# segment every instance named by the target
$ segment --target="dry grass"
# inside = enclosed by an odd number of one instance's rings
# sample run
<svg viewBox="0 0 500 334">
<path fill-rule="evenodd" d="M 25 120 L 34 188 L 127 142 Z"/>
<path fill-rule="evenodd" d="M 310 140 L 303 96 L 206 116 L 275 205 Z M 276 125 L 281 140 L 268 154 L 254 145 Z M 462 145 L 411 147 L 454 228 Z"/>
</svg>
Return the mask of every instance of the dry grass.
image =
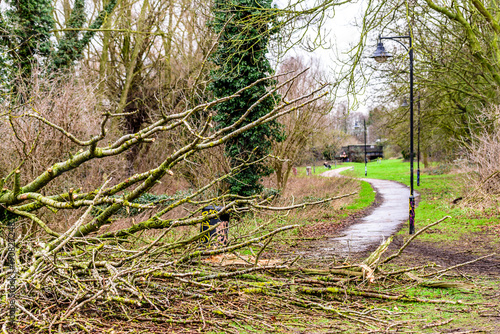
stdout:
<svg viewBox="0 0 500 334">
<path fill-rule="evenodd" d="M 462 204 L 464 206 L 482 210 L 493 207 L 499 207 L 500 201 L 500 106 L 496 106 L 488 109 L 475 121 L 480 127 L 480 131 L 474 135 L 471 142 L 464 143 L 463 146 L 467 152 L 467 159 L 462 162 L 465 179 L 463 183 L 469 185 L 470 192 L 466 195 Z"/>
<path fill-rule="evenodd" d="M 13 102 L 7 99 L 0 104 L 0 131 L 3 135 L 0 145 L 0 178 L 4 178 L 18 168 L 21 172 L 21 180 L 22 186 L 34 179 L 55 163 L 64 161 L 85 148 L 72 141 L 60 131 L 32 117 L 19 117 L 23 115 L 32 114 L 40 116 L 70 133 L 80 140 L 85 141 L 100 133 L 100 127 L 104 112 L 113 112 L 111 106 L 104 106 L 95 82 L 85 82 L 85 78 L 63 77 L 58 76 L 57 81 L 41 77 L 35 70 L 29 86 L 19 88 L 19 95 L 24 103 L 14 109 L 10 107 Z M 110 187 L 129 175 L 125 154 L 89 161 L 73 171 L 66 172 L 65 176 L 52 181 L 45 189 L 46 193 L 67 193 L 71 188 L 85 192 L 97 189 L 107 180 Z M 228 167 L 224 165 L 223 146 L 196 154 L 188 161 L 173 170 L 174 176 L 168 175 L 150 191 L 154 193 L 172 195 L 181 190 L 197 188 L 207 183 L 214 175 L 223 175 Z M 161 145 L 142 145 L 138 153 L 136 172 L 144 172 L 157 166 L 177 147 L 186 143 L 183 134 L 176 131 L 175 135 L 163 134 L 154 139 Z M 67 230 L 82 214 L 84 210 L 62 210 L 55 212 L 41 208 L 41 219 L 47 222 L 49 227 L 58 232 Z M 107 137 L 98 145 L 105 146 L 113 142 L 124 133 L 118 116 L 107 123 Z M 118 219 L 105 228 L 111 230 L 131 226 L 134 222 L 130 219 Z M 29 230 L 34 227 L 31 222 L 22 220 L 23 230 Z M 7 188 L 13 188 L 13 176 L 3 185 Z M 135 221 L 141 221 L 141 217 L 135 217 Z M 167 218 L 180 212 L 173 212 Z"/>
<path fill-rule="evenodd" d="M 314 176 L 304 177 L 291 176 L 288 181 L 285 192 L 277 199 L 275 205 L 286 206 L 293 204 L 316 201 L 345 194 L 348 194 L 359 190 L 359 182 L 348 178 L 343 178 Z M 355 196 L 348 197 L 322 204 L 298 209 L 290 212 L 287 218 L 288 223 L 305 225 L 323 221 L 330 221 L 340 209 L 349 205 L 356 200 Z M 273 178 L 267 180 L 266 186 L 272 186 Z"/>
<path fill-rule="evenodd" d="M 0 131 L 3 135 L 0 144 L 0 178 L 4 178 L 17 169 L 20 170 L 21 184 L 24 185 L 33 180 L 55 163 L 65 160 L 85 148 L 76 144 L 61 132 L 33 117 L 21 117 L 22 115 L 33 114 L 42 117 L 73 135 L 80 140 L 86 141 L 99 133 L 102 112 L 109 111 L 99 103 L 100 97 L 95 88 L 95 83 L 87 83 L 82 80 L 76 80 L 69 76 L 65 78 L 58 76 L 57 80 L 42 78 L 35 70 L 29 86 L 19 87 L 18 96 L 24 103 L 20 103 L 6 99 L 1 105 Z M 91 161 L 57 179 L 50 182 L 45 188 L 45 193 L 65 193 L 71 188 L 84 192 L 96 189 L 107 179 L 120 179 L 123 174 L 124 159 L 119 156 Z M 57 231 L 64 231 L 82 214 L 82 210 L 62 211 L 55 213 L 42 208 L 40 218 L 48 222 L 50 227 Z M 110 141 L 118 134 L 116 128 L 111 124 L 108 130 Z M 10 189 L 14 186 L 11 176 L 4 186 Z M 14 103 L 18 103 L 18 108 L 10 108 Z M 31 223 L 21 222 L 29 227 Z"/>
<path fill-rule="evenodd" d="M 308 177 L 291 177 L 288 183 L 286 191 L 283 195 L 283 199 L 290 201 L 292 198 L 301 199 L 321 199 L 349 193 L 356 191 L 359 187 L 358 182 L 348 178 L 344 178 L 313 176 Z M 334 210 L 353 202 L 353 198 L 344 198 L 330 203 L 330 208 Z M 311 208 L 315 211 L 321 211 L 320 208 Z"/>
</svg>

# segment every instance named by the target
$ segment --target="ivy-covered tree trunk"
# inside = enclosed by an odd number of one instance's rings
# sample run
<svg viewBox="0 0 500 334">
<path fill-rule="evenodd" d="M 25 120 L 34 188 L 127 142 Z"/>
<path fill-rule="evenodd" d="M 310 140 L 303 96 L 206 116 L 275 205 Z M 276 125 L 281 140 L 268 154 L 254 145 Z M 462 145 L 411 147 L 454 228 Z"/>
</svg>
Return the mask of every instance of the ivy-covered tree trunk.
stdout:
<svg viewBox="0 0 500 334">
<path fill-rule="evenodd" d="M 50 39 L 50 32 L 54 27 L 54 21 L 51 15 L 53 8 L 50 0 L 20 0 L 18 1 L 7 1 L 8 7 L 0 19 L 0 29 L 2 33 L 0 37 L 0 51 L 3 51 L 3 61 L 0 60 L 0 65 L 10 67 L 7 74 L 15 77 L 20 74 L 26 78 L 30 78 L 33 64 L 37 61 L 36 56 L 41 57 L 45 57 L 49 55 L 51 46 Z"/>
<path fill-rule="evenodd" d="M 276 33 L 268 14 L 271 7 L 272 0 L 216 0 L 213 8 L 214 16 L 211 25 L 216 33 L 221 35 L 218 46 L 211 59 L 217 67 L 212 73 L 212 82 L 209 87 L 215 98 L 230 95 L 242 88 L 274 73 L 266 56 L 271 35 Z M 235 166 L 244 161 L 253 162 L 269 154 L 273 141 L 281 141 L 285 138 L 281 126 L 278 122 L 274 121 L 254 128 L 230 140 L 226 145 L 226 153 L 231 162 L 231 166 Z M 267 80 L 260 83 L 247 90 L 237 98 L 217 105 L 217 114 L 214 118 L 219 128 L 223 128 L 238 121 L 258 99 L 262 97 L 270 86 L 275 85 L 276 81 Z M 262 161 L 251 165 L 228 181 L 231 193 L 246 196 L 254 195 L 263 189 L 259 179 L 270 174 L 273 170 Z M 239 126 L 243 126 L 268 113 L 275 107 L 280 96 L 275 93 L 269 95 L 259 104 L 251 110 L 251 115 Z"/>
<path fill-rule="evenodd" d="M 67 29 L 58 44 L 57 50 L 52 55 L 51 71 L 58 70 L 68 69 L 72 67 L 76 61 L 80 60 L 83 56 L 83 52 L 97 32 L 112 13 L 117 3 L 117 0 L 111 0 L 107 1 L 104 7 L 93 21 L 88 23 L 88 30 L 84 32 L 80 31 L 87 23 L 85 11 L 85 0 L 75 0 L 73 8 L 69 19 L 65 24 Z"/>
<path fill-rule="evenodd" d="M 1 85 L 11 86 L 16 91 L 16 83 L 11 80 L 22 80 L 19 78 L 31 78 L 32 72 L 35 65 L 42 65 L 47 66 L 49 74 L 54 74 L 59 70 L 70 69 L 76 61 L 82 58 L 84 50 L 88 45 L 98 30 L 111 14 L 118 0 L 109 0 L 92 22 L 87 22 L 85 12 L 85 0 L 75 0 L 69 19 L 65 24 L 66 30 L 60 40 L 54 40 L 54 34 L 55 22 L 53 16 L 54 6 L 52 0 L 21 0 L 17 1 L 9 0 L 7 5 L 0 9 L 0 73 Z M 88 25 L 89 30 L 83 32 L 79 30 Z"/>
</svg>

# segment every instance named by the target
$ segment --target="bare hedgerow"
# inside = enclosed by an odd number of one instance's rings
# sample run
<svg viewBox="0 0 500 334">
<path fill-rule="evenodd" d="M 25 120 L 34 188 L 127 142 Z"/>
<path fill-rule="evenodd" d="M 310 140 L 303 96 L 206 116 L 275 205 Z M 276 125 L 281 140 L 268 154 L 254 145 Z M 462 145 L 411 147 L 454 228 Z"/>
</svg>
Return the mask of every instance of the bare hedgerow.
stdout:
<svg viewBox="0 0 500 334">
<path fill-rule="evenodd" d="M 298 165 L 305 160 L 307 144 L 311 145 L 321 134 L 325 132 L 329 125 L 326 116 L 331 109 L 331 102 L 325 97 L 284 116 L 280 121 L 284 128 L 286 135 L 286 139 L 281 142 L 277 142 L 273 143 L 273 152 L 274 158 L 271 162 L 275 172 L 277 187 L 282 190 L 286 188 L 287 182 L 293 167 Z M 281 66 L 281 71 L 289 73 L 281 78 L 282 83 L 286 80 L 309 67 L 307 75 L 301 76 L 290 84 L 284 85 L 280 91 L 284 100 L 296 100 L 296 105 L 300 105 L 303 102 L 295 99 L 311 89 L 317 88 L 322 86 L 326 80 L 317 61 L 313 61 L 309 64 L 305 64 L 303 59 L 293 57 L 286 60 Z"/>
<path fill-rule="evenodd" d="M 28 85 L 18 86 L 17 96 L 13 96 L 3 101 L 3 115 L 0 125 L 2 136 L 0 143 L 0 176 L 5 177 L 7 172 L 17 168 L 22 169 L 24 179 L 31 179 L 38 175 L 49 166 L 59 161 L 67 159 L 71 155 L 77 154 L 82 147 L 78 146 L 62 133 L 40 119 L 24 116 L 28 114 L 34 114 L 53 123 L 80 138 L 88 139 L 97 134 L 102 113 L 107 110 L 100 102 L 100 97 L 95 89 L 95 83 L 86 83 L 82 80 L 74 80 L 70 76 L 54 79 L 50 79 L 39 76 L 39 71 L 35 71 Z M 104 171 L 108 169 L 109 165 L 118 165 L 118 161 L 101 162 L 86 164 L 75 173 L 61 180 L 57 179 L 48 186 L 55 191 L 63 191 L 77 184 L 84 187 L 95 187 L 103 182 Z"/>
<path fill-rule="evenodd" d="M 462 146 L 466 152 L 466 158 L 463 163 L 464 176 L 466 179 L 464 184 L 468 184 L 470 190 L 464 198 L 463 205 L 480 209 L 484 209 L 494 206 L 498 206 L 500 197 L 500 106 L 492 106 L 484 111 L 481 115 L 474 120 L 473 124 L 481 129 L 475 132 L 469 141 L 463 141 Z"/>
<path fill-rule="evenodd" d="M 14 170 L 20 170 L 22 177 L 21 183 L 34 179 L 51 166 L 58 162 L 66 160 L 82 152 L 84 148 L 71 140 L 53 125 L 79 138 L 87 140 L 98 134 L 102 115 L 109 107 L 102 105 L 102 98 L 98 93 L 95 82 L 87 82 L 81 78 L 76 79 L 70 74 L 51 78 L 41 75 L 42 71 L 37 69 L 33 71 L 31 79 L 24 82 L 20 80 L 15 93 L 5 97 L 1 105 L 0 132 L 2 136 L 0 143 L 0 178 L 6 179 L 5 188 L 13 188 L 14 177 L 8 177 Z M 52 180 L 45 188 L 46 193 L 62 193 L 74 189 L 86 192 L 97 188 L 108 178 L 120 179 L 123 174 L 124 156 L 114 156 L 109 159 L 89 161 L 78 168 L 70 171 L 64 177 Z M 39 213 L 51 227 L 59 231 L 64 230 L 83 212 L 79 210 L 69 211 L 43 210 Z M 113 127 L 113 124 L 109 124 L 109 142 L 119 134 Z M 26 117 L 31 114 L 37 117 Z"/>
</svg>

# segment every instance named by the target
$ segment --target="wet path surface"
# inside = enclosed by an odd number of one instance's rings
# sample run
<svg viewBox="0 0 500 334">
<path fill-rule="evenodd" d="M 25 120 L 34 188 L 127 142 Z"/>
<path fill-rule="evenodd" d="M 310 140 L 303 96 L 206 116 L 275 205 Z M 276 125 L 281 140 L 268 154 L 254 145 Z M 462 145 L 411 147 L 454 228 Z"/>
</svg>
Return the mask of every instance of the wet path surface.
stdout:
<svg viewBox="0 0 500 334">
<path fill-rule="evenodd" d="M 369 215 L 361 219 L 340 232 L 341 236 L 326 239 L 321 242 L 321 249 L 318 253 L 345 256 L 351 253 L 363 252 L 372 247 L 378 246 L 381 242 L 397 232 L 408 219 L 408 208 L 409 188 L 399 183 L 393 181 L 372 179 L 360 179 L 370 183 L 374 189 L 382 196 L 382 204 L 374 209 Z M 339 173 L 351 167 L 345 167 L 323 173 L 322 176 L 331 177 L 340 176 Z"/>
</svg>

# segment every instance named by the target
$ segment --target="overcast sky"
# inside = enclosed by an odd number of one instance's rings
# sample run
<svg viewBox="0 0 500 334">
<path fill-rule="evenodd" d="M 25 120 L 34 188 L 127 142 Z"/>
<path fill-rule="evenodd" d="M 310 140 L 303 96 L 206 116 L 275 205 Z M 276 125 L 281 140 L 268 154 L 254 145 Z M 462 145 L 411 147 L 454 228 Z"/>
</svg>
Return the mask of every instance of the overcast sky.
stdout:
<svg viewBox="0 0 500 334">
<path fill-rule="evenodd" d="M 335 73 L 340 71 L 339 60 L 347 60 L 348 58 L 346 54 L 353 46 L 358 43 L 360 36 L 360 29 L 355 26 L 355 22 L 360 22 L 363 12 L 363 7 L 364 0 L 359 0 L 354 2 L 335 7 L 335 15 L 327 20 L 324 28 L 328 31 L 326 46 L 329 48 L 319 48 L 311 52 L 307 52 L 298 47 L 288 52 L 288 56 L 292 56 L 297 54 L 305 58 L 319 58 L 323 70 L 330 74 L 332 79 Z M 364 96 L 358 96 L 359 105 L 357 111 L 367 113 L 367 107 L 363 104 Z M 285 1 L 277 1 L 278 6 L 282 8 L 285 4 Z M 337 103 L 347 98 L 339 97 Z M 310 1 L 310 6 L 314 5 L 314 1 Z"/>
</svg>

